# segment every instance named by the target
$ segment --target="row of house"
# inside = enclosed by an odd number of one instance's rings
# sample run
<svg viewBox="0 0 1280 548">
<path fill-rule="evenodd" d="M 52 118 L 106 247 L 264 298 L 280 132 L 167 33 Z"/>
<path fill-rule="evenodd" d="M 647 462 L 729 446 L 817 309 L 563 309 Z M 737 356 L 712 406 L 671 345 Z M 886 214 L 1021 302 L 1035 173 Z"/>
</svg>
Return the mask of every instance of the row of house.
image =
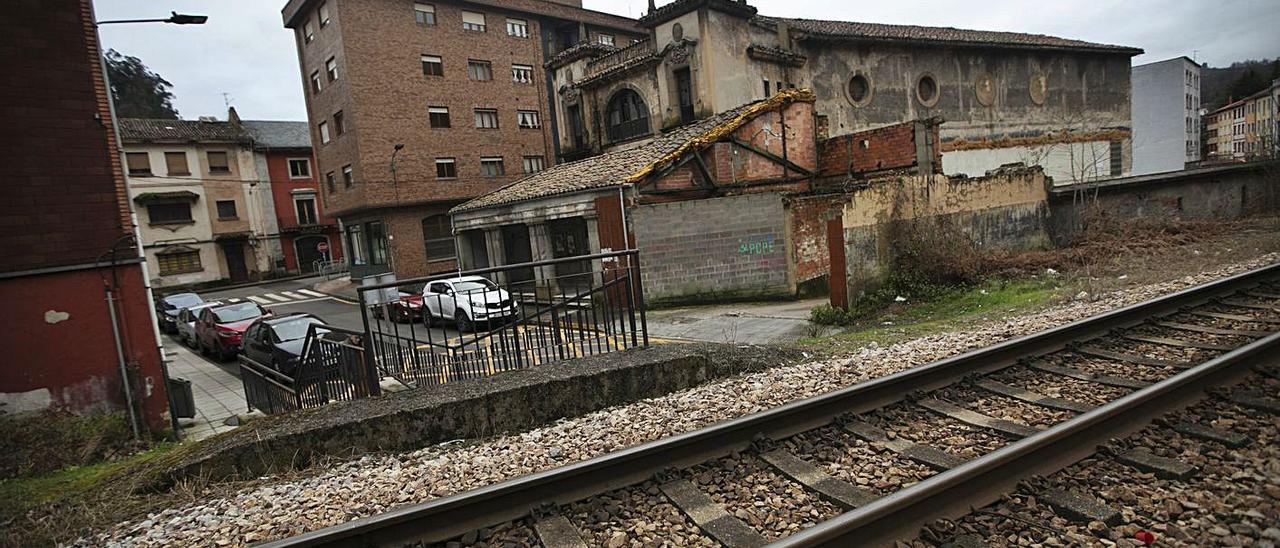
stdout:
<svg viewBox="0 0 1280 548">
<path fill-rule="evenodd" d="M 129 196 L 139 214 L 138 221 L 145 254 L 156 286 L 190 285 L 225 280 L 239 282 L 310 272 L 323 261 L 342 260 L 342 246 L 336 221 L 325 216 L 323 192 L 311 148 L 310 133 L 305 122 L 240 120 L 233 107 L 224 122 L 208 117 L 197 120 L 121 119 L 120 132 L 124 147 L 124 165 L 131 182 Z M 331 193 L 335 190 L 331 180 L 325 190 Z"/>
<path fill-rule="evenodd" d="M 1280 156 L 1280 80 L 1276 80 L 1267 88 L 1247 97 L 1231 102 L 1208 115 L 1206 127 L 1206 156 L 1209 161 L 1243 161 L 1263 158 L 1272 159 Z"/>
<path fill-rule="evenodd" d="M 553 165 L 607 165 L 609 152 L 644 148 L 700 122 L 797 88 L 813 90 L 812 142 L 922 120 L 942 120 L 938 133 L 939 169 L 948 174 L 980 175 L 1011 162 L 1042 166 L 1054 181 L 1067 182 L 1126 175 L 1132 170 L 1129 61 L 1140 49 L 1032 34 L 768 17 L 743 0 L 675 0 L 633 20 L 583 9 L 578 0 L 437 0 L 412 4 L 387 0 L 290 0 L 282 11 L 285 26 L 294 30 L 311 131 L 320 171 L 345 174 L 328 210 L 343 223 L 354 278 L 390 270 L 403 278 L 479 264 L 505 264 L 540 255 L 537 244 L 547 228 L 537 221 L 487 215 L 472 205 L 449 212 L 465 202 L 535 180 Z M 592 226 L 575 221 L 577 237 Z M 760 130 L 782 136 L 772 123 Z M 737 149 L 724 158 L 751 156 Z M 734 180 L 734 170 L 714 175 Z"/>
</svg>

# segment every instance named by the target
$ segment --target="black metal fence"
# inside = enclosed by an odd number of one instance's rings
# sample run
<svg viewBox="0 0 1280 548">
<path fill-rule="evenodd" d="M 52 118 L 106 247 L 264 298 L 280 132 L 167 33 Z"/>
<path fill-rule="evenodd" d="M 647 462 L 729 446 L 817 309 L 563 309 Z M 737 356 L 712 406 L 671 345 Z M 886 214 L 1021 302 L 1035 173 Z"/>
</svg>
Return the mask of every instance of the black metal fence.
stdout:
<svg viewBox="0 0 1280 548">
<path fill-rule="evenodd" d="M 588 356 L 649 345 L 637 251 L 623 251 L 451 273 L 360 288 L 360 301 L 367 333 L 366 352 L 376 362 L 378 371 L 415 388 L 532 367 L 551 361 Z"/>
<path fill-rule="evenodd" d="M 242 355 L 240 359 L 241 376 L 249 408 L 270 414 L 323 405 L 336 401 L 352 400 L 380 394 L 379 375 L 366 359 L 362 333 L 331 326 L 311 325 L 308 330 L 302 353 L 292 377 Z"/>
</svg>

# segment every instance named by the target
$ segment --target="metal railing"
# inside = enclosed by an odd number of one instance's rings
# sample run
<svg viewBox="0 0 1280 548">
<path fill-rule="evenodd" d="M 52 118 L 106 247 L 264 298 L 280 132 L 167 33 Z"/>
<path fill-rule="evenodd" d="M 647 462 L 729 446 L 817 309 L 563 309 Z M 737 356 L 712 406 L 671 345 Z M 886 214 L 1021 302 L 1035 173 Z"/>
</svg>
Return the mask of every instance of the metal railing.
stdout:
<svg viewBox="0 0 1280 548">
<path fill-rule="evenodd" d="M 656 51 L 654 50 L 650 41 L 646 38 L 620 49 L 587 61 L 587 77 L 598 74 L 612 67 L 637 58 L 656 55 Z"/>
<path fill-rule="evenodd" d="M 347 401 L 380 394 L 379 376 L 365 357 L 363 333 L 331 326 L 310 325 L 297 367 L 290 376 L 267 364 L 263 364 L 242 355 L 240 359 L 241 376 L 249 409 L 258 409 L 267 415 L 304 408 L 321 406 L 336 401 Z"/>
<path fill-rule="evenodd" d="M 313 262 L 313 272 L 323 276 L 326 280 L 330 280 L 334 278 L 339 274 L 349 271 L 349 263 L 344 259 L 336 260 L 322 261 L 318 260 Z"/>
<path fill-rule="evenodd" d="M 582 357 L 649 345 L 637 251 L 625 251 L 450 273 L 358 289 L 367 335 L 364 346 L 382 374 L 414 387 L 435 385 L 537 366 L 552 361 Z M 480 277 L 493 283 L 489 289 L 454 284 L 461 278 Z M 451 293 L 433 292 L 446 286 L 459 288 Z"/>
</svg>

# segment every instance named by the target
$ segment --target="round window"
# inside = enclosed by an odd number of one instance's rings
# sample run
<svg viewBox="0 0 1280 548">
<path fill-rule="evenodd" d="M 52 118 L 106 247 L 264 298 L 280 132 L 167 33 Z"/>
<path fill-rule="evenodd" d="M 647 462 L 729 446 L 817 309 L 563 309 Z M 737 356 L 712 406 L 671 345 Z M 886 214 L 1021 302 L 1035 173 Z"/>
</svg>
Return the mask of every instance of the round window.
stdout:
<svg viewBox="0 0 1280 548">
<path fill-rule="evenodd" d="M 1033 103 L 1037 105 L 1043 105 L 1047 98 L 1047 78 L 1045 74 L 1037 72 L 1031 75 L 1029 81 L 1029 94 Z"/>
<path fill-rule="evenodd" d="M 990 73 L 984 72 L 976 76 L 974 84 L 976 97 L 979 103 L 984 106 L 991 106 L 994 101 L 996 93 L 994 79 Z"/>
<path fill-rule="evenodd" d="M 864 106 L 870 103 L 873 93 L 872 83 L 868 76 L 859 71 L 854 74 L 850 79 L 847 86 L 848 99 L 856 106 Z"/>
<path fill-rule="evenodd" d="M 917 98 L 924 106 L 932 106 L 936 104 L 938 100 L 938 85 L 935 78 L 930 74 L 925 74 L 920 77 L 916 85 Z"/>
</svg>

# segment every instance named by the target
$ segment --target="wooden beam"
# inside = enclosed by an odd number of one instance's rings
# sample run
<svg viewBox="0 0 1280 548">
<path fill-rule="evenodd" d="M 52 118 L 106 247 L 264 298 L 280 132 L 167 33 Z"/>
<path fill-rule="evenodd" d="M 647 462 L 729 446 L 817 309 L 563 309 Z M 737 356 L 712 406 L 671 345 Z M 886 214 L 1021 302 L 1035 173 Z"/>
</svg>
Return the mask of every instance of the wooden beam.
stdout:
<svg viewBox="0 0 1280 548">
<path fill-rule="evenodd" d="M 757 154 L 779 164 L 783 165 L 804 175 L 809 176 L 813 175 L 812 171 L 802 167 L 789 160 L 745 142 L 735 137 L 731 137 L 730 141 L 734 144 Z"/>
<path fill-rule="evenodd" d="M 710 188 L 714 188 L 718 186 L 715 178 L 710 171 L 699 151 L 695 149 L 693 153 L 694 158 L 699 171 L 702 175 L 706 183 L 710 185 Z"/>
</svg>

